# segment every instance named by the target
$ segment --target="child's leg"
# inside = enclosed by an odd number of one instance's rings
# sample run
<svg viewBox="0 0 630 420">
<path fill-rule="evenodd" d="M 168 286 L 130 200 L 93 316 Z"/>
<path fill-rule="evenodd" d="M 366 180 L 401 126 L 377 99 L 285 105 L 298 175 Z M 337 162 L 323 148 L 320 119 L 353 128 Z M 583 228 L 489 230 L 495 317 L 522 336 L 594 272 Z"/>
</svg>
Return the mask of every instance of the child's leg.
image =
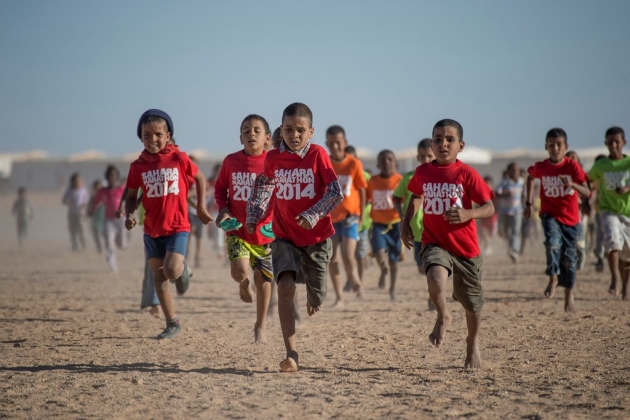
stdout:
<svg viewBox="0 0 630 420">
<path fill-rule="evenodd" d="M 265 277 L 259 268 L 254 268 L 254 280 L 257 290 L 256 297 L 257 317 L 254 331 L 255 333 L 255 342 L 266 343 L 266 337 L 265 333 L 266 323 L 266 316 L 268 309 L 271 296 L 271 280 Z"/>
<path fill-rule="evenodd" d="M 465 368 L 477 368 L 481 367 L 481 360 L 479 348 L 479 332 L 481 325 L 481 312 L 473 312 L 466 309 L 466 319 L 468 334 L 466 341 L 467 345 L 467 352 L 465 362 Z"/>
<path fill-rule="evenodd" d="M 114 250 L 115 243 L 115 239 L 117 234 L 117 230 L 113 220 L 105 220 L 104 225 L 103 236 L 107 262 L 110 267 L 112 271 L 117 272 L 117 265 Z"/>
<path fill-rule="evenodd" d="M 343 302 L 343 298 L 341 284 L 340 259 L 341 250 L 340 250 L 342 243 L 341 236 L 341 232 L 337 231 L 336 235 L 332 239 L 332 243 L 333 251 L 329 268 L 330 277 L 333 284 L 334 291 L 336 296 L 336 300 L 334 306 L 340 306 Z M 341 224 L 340 223 L 336 224 L 336 227 Z"/>
<path fill-rule="evenodd" d="M 544 292 L 545 297 L 550 298 L 554 296 L 558 281 L 558 276 L 560 273 L 560 263 L 562 243 L 562 234 L 558 222 L 552 217 L 548 215 L 542 215 L 542 221 L 545 240 L 547 267 L 545 272 L 549 277 L 549 282 L 547 287 Z"/>
<path fill-rule="evenodd" d="M 395 223 L 390 228 L 387 234 L 386 238 L 388 242 L 388 262 L 390 270 L 390 299 L 393 301 L 397 300 L 395 291 L 398 268 L 398 262 L 402 260 L 402 252 L 400 236 L 400 223 Z"/>
<path fill-rule="evenodd" d="M 578 267 L 579 251 L 578 247 L 579 243 L 580 225 L 574 226 L 575 227 L 559 224 L 561 231 L 562 244 L 561 248 L 562 262 L 560 273 L 558 277 L 558 284 L 565 288 L 565 312 L 570 312 L 574 311 L 574 289 Z"/>
<path fill-rule="evenodd" d="M 361 281 L 358 271 L 357 262 L 355 257 L 357 245 L 357 240 L 346 237 L 341 244 L 341 253 L 343 262 L 349 281 L 353 285 L 353 289 L 359 296 L 362 294 Z"/>
<path fill-rule="evenodd" d="M 615 296 L 617 296 L 619 292 L 619 286 L 621 282 L 621 273 L 619 255 L 619 250 L 612 250 L 608 253 L 607 257 L 612 277 L 611 284 L 609 288 L 609 293 Z"/>
<path fill-rule="evenodd" d="M 226 242 L 228 257 L 230 261 L 231 276 L 239 285 L 239 292 L 241 300 L 246 303 L 252 303 L 254 297 L 249 278 L 250 272 L 250 262 L 251 254 L 245 242 L 240 238 L 234 235 L 229 235 Z"/>
<path fill-rule="evenodd" d="M 271 287 L 271 294 L 269 306 L 268 305 L 267 317 L 271 317 L 273 314 L 274 310 L 277 306 L 277 282 L 273 280 Z"/>
<path fill-rule="evenodd" d="M 621 262 L 622 276 L 622 299 L 625 301 L 630 301 L 630 262 Z"/>
<path fill-rule="evenodd" d="M 449 270 L 444 266 L 433 264 L 428 267 L 427 272 L 427 282 L 429 294 L 437 313 L 437 319 L 433 330 L 429 337 L 430 342 L 435 346 L 439 347 L 443 344 L 448 326 L 453 319 L 447 308 L 446 297 L 446 285 L 449 274 Z"/>
<path fill-rule="evenodd" d="M 77 251 L 78 249 L 77 241 L 76 220 L 76 216 L 72 214 L 68 214 L 68 228 L 70 236 L 71 242 L 71 250 L 73 251 Z"/>
<path fill-rule="evenodd" d="M 397 300 L 396 299 L 396 286 L 398 267 L 398 261 L 395 260 L 390 258 L 388 261 L 389 265 L 390 275 L 390 299 L 393 301 Z"/>
<path fill-rule="evenodd" d="M 386 285 L 386 280 L 388 273 L 388 269 L 387 260 L 388 262 L 387 250 L 384 248 L 374 252 L 374 254 L 381 271 L 381 276 L 380 274 L 378 286 L 380 289 L 384 289 Z"/>
<path fill-rule="evenodd" d="M 372 230 L 371 245 L 373 254 L 376 259 L 381 271 L 378 285 L 380 289 L 384 289 L 386 284 L 386 280 L 388 272 L 387 260 L 388 260 L 387 250 L 388 246 L 386 237 L 387 225 L 374 222 Z"/>
<path fill-rule="evenodd" d="M 518 213 L 509 217 L 510 229 L 510 236 L 509 240 L 510 252 L 510 256 L 514 262 L 518 262 L 518 258 L 520 249 L 521 241 L 522 214 Z"/>
<path fill-rule="evenodd" d="M 278 310 L 282 333 L 286 350 L 287 356 L 280 365 L 282 371 L 289 372 L 294 372 L 298 370 L 298 355 L 296 350 L 295 321 L 293 303 L 293 299 L 295 292 L 295 272 L 285 271 L 278 276 Z"/>
</svg>

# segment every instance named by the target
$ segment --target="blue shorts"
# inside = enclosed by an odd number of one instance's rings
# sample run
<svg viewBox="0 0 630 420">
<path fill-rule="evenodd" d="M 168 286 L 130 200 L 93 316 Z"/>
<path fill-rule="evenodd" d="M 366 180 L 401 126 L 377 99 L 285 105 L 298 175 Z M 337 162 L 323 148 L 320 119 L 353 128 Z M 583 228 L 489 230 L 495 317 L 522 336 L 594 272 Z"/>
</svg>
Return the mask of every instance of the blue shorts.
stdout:
<svg viewBox="0 0 630 420">
<path fill-rule="evenodd" d="M 144 233 L 144 241 L 146 258 L 149 259 L 155 258 L 160 259 L 164 259 L 167 252 L 176 253 L 186 256 L 186 254 L 189 232 L 179 232 L 169 236 L 162 236 L 154 238 Z"/>
<path fill-rule="evenodd" d="M 333 223 L 333 227 L 335 231 L 332 238 L 338 237 L 340 234 L 340 239 L 347 238 L 359 241 L 359 228 L 358 224 L 359 216 L 348 216 L 347 218 L 337 223 Z"/>
<path fill-rule="evenodd" d="M 359 234 L 359 240 L 357 244 L 356 251 L 356 258 L 361 259 L 365 258 L 368 254 L 369 250 L 369 229 L 362 230 L 364 231 L 359 231 L 358 236 Z"/>
<path fill-rule="evenodd" d="M 391 229 L 388 230 L 388 225 L 373 222 L 371 244 L 373 253 L 376 253 L 382 249 L 387 250 L 388 258 L 393 261 L 400 261 L 401 257 L 401 234 L 400 223 L 396 223 L 392 225 Z"/>
<path fill-rule="evenodd" d="M 418 267 L 423 267 L 422 260 L 422 258 L 420 254 L 422 249 L 422 243 L 417 241 L 414 241 L 414 258 L 416 263 Z"/>
</svg>

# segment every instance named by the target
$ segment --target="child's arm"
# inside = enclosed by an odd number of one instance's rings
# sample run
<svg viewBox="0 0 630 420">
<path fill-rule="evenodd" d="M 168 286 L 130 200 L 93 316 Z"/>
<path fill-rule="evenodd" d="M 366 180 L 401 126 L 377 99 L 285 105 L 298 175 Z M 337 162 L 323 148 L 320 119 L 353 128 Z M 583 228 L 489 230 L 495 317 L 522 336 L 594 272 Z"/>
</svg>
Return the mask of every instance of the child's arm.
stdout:
<svg viewBox="0 0 630 420">
<path fill-rule="evenodd" d="M 402 198 L 394 195 L 392 198 L 394 207 L 398 213 L 401 220 L 403 220 L 405 215 L 403 212 L 402 203 Z"/>
<path fill-rule="evenodd" d="M 255 233 L 257 224 L 267 211 L 272 194 L 276 184 L 276 178 L 268 178 L 264 173 L 257 175 L 247 206 L 246 230 L 251 234 Z"/>
<path fill-rule="evenodd" d="M 130 230 L 136 225 L 136 221 L 134 213 L 138 205 L 137 189 L 132 189 L 126 188 L 127 196 L 125 202 L 125 208 L 126 216 L 125 225 L 126 229 Z"/>
<path fill-rule="evenodd" d="M 412 194 L 406 211 L 403 220 L 402 225 L 401 238 L 404 244 L 408 249 L 412 249 L 414 245 L 414 237 L 413 232 L 411 228 L 411 221 L 415 215 L 422 205 L 423 201 L 423 196 L 419 196 Z"/>
<path fill-rule="evenodd" d="M 452 224 L 458 224 L 467 222 L 473 219 L 484 219 L 492 216 L 495 212 L 492 200 L 489 200 L 479 207 L 471 209 L 466 209 L 459 207 L 452 207 L 444 213 L 444 218 Z"/>
<path fill-rule="evenodd" d="M 205 197 L 206 189 L 206 183 L 205 178 L 201 171 L 197 171 L 194 177 L 195 181 L 197 197 L 197 201 L 196 205 L 197 211 L 197 215 L 200 220 L 203 224 L 207 224 L 212 222 L 212 218 L 208 212 L 205 206 L 206 196 Z"/>
<path fill-rule="evenodd" d="M 525 207 L 523 212 L 523 216 L 526 220 L 530 218 L 532 213 L 532 208 L 534 188 L 535 180 L 531 175 L 528 175 L 526 186 L 526 200 Z"/>
<path fill-rule="evenodd" d="M 584 197 L 589 198 L 591 194 L 591 190 L 589 184 L 585 183 L 581 184 L 574 183 L 568 176 L 564 175 L 560 175 L 559 177 L 566 188 L 567 187 L 572 188 Z M 630 186 L 628 187 L 624 187 L 628 189 L 620 194 L 630 191 Z"/>
<path fill-rule="evenodd" d="M 115 213 L 116 218 L 121 218 L 123 210 L 123 206 L 125 203 L 129 192 L 129 188 L 125 188 L 117 209 L 116 214 Z M 135 207 L 132 212 L 132 213 L 135 212 Z M 137 191 L 136 194 L 137 196 Z"/>
<path fill-rule="evenodd" d="M 217 218 L 215 222 L 220 228 L 220 223 L 225 220 L 234 218 L 229 210 L 229 181 L 227 170 L 228 164 L 224 161 L 214 186 L 214 200 L 219 210 Z"/>
<path fill-rule="evenodd" d="M 359 227 L 363 222 L 364 214 L 364 210 L 366 206 L 367 201 L 366 196 L 366 190 L 365 188 L 361 188 L 359 189 L 360 201 L 360 210 Z"/>
<path fill-rule="evenodd" d="M 340 185 L 338 180 L 335 180 L 329 184 L 328 184 L 322 198 L 309 209 L 303 212 L 298 216 L 296 218 L 298 225 L 306 229 L 313 229 L 320 219 L 324 217 L 340 204 L 343 199 L 343 196 Z"/>
</svg>

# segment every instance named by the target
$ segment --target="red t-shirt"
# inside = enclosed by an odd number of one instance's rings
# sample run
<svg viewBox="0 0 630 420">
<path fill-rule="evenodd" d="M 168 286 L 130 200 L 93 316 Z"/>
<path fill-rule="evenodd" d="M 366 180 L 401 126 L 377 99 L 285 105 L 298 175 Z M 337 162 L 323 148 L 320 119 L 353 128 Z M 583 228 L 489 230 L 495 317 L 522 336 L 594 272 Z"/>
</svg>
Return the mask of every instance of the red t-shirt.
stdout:
<svg viewBox="0 0 630 420">
<path fill-rule="evenodd" d="M 105 210 L 105 220 L 112 220 L 116 218 L 116 214 L 122 197 L 124 193 L 125 187 L 124 185 L 120 185 L 114 188 L 104 187 L 100 188 L 95 195 L 90 210 L 94 211 L 99 204 L 103 203 Z"/>
<path fill-rule="evenodd" d="M 270 203 L 270 209 L 265 216 L 258 223 L 257 228 L 254 234 L 249 234 L 245 228 L 247 213 L 247 204 L 257 176 L 263 172 L 266 152 L 256 156 L 248 156 L 242 151 L 228 155 L 224 160 L 218 177 L 214 186 L 214 193 L 215 201 L 219 209 L 227 207 L 231 214 L 244 225 L 237 230 L 229 232 L 226 235 L 235 235 L 252 245 L 264 245 L 269 243 L 273 240 L 261 234 L 259 230 L 260 226 L 268 224 L 272 219 L 273 214 L 271 210 L 273 203 Z"/>
<path fill-rule="evenodd" d="M 296 217 L 316 204 L 322 197 L 328 185 L 337 179 L 329 157 L 325 150 L 320 146 L 311 143 L 308 151 L 303 158 L 296 154 L 285 151 L 281 153 L 279 149 L 274 149 L 268 152 L 264 164 L 264 175 L 276 181 L 274 192 L 273 219 L 273 230 L 276 237 L 287 240 L 299 247 L 309 246 L 321 242 L 334 234 L 330 213 L 320 219 L 314 228 L 309 230 L 298 226 Z"/>
<path fill-rule="evenodd" d="M 188 218 L 188 209 L 187 198 L 189 187 L 188 178 L 195 176 L 198 170 L 196 165 L 190 159 L 186 153 L 179 151 L 177 146 L 168 144 L 159 154 L 153 154 L 143 151 L 139 158 L 131 164 L 127 180 L 127 187 L 135 190 L 143 188 L 142 203 L 145 210 L 144 232 L 153 238 L 172 235 L 176 233 L 190 231 L 190 224 Z"/>
<path fill-rule="evenodd" d="M 528 168 L 528 174 L 533 178 L 539 178 L 541 181 L 541 188 L 540 192 L 541 202 L 541 207 L 540 214 L 550 215 L 560 223 L 570 226 L 576 226 L 580 221 L 578 195 L 573 188 L 565 187 L 559 177 L 561 175 L 567 175 L 574 183 L 581 184 L 587 182 L 587 176 L 578 163 L 566 157 L 558 164 L 552 164 L 549 159 L 539 162 Z"/>
<path fill-rule="evenodd" d="M 451 224 L 444 219 L 444 213 L 452 207 L 460 207 L 466 209 L 473 209 L 472 202 L 482 205 L 494 198 L 494 194 L 479 174 L 472 168 L 458 160 L 452 164 L 442 165 L 435 161 L 420 166 L 416 169 L 407 189 L 417 196 L 424 196 L 423 206 L 424 214 L 423 222 L 422 245 L 434 244 L 439 246 L 455 256 L 463 258 L 473 258 L 480 254 L 477 238 L 477 228 L 474 220 L 459 224 Z"/>
</svg>

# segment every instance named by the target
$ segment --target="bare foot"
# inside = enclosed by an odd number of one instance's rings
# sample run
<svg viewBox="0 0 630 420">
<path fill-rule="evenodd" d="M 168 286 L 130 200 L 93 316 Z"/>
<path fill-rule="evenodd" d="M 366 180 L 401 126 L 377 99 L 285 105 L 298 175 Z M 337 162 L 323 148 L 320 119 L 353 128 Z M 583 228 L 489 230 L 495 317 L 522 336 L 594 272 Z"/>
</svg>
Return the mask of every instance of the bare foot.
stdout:
<svg viewBox="0 0 630 420">
<path fill-rule="evenodd" d="M 384 289 L 386 285 L 386 280 L 388 273 L 388 269 L 386 268 L 382 268 L 381 271 L 381 275 L 379 279 L 378 287 L 381 289 Z"/>
<path fill-rule="evenodd" d="M 239 291 L 241 300 L 246 303 L 252 303 L 254 298 L 253 292 L 248 279 L 246 279 L 241 282 L 239 286 Z"/>
<path fill-rule="evenodd" d="M 618 281 L 617 283 L 613 277 L 611 284 L 609 288 L 608 293 L 614 296 L 617 296 L 619 293 Z"/>
<path fill-rule="evenodd" d="M 261 344 L 267 343 L 266 335 L 265 333 L 265 329 L 261 328 L 256 325 L 255 325 L 254 329 L 255 341 L 253 342 Z"/>
<path fill-rule="evenodd" d="M 306 305 L 307 309 L 307 312 L 310 317 L 320 310 L 320 308 L 319 306 L 314 308 L 314 307 L 311 306 L 309 302 L 308 301 Z"/>
<path fill-rule="evenodd" d="M 452 322 L 452 317 L 449 312 L 444 316 L 438 315 L 433 331 L 429 337 L 430 342 L 436 347 L 440 347 L 443 343 L 445 338 L 446 332 L 448 325 Z"/>
<path fill-rule="evenodd" d="M 467 343 L 467 353 L 465 363 L 465 368 L 469 369 L 470 368 L 481 368 L 481 359 L 479 350 L 477 342 L 467 337 L 466 341 Z"/>
<path fill-rule="evenodd" d="M 432 301 L 430 297 L 428 300 L 428 310 L 430 311 L 434 311 L 436 310 L 435 306 Z"/>
<path fill-rule="evenodd" d="M 297 363 L 293 358 L 289 357 L 288 357 L 281 362 L 280 363 L 280 370 L 283 372 L 296 372 L 298 371 L 298 367 Z"/>
<path fill-rule="evenodd" d="M 342 299 L 337 299 L 333 305 L 332 307 L 335 308 L 341 308 L 345 306 L 345 301 Z M 308 307 L 308 302 L 307 304 L 307 309 Z"/>
<path fill-rule="evenodd" d="M 630 301 L 630 287 L 624 285 L 624 287 L 622 287 L 622 300 L 625 301 Z"/>
<path fill-rule="evenodd" d="M 396 302 L 397 300 L 397 298 L 395 290 L 390 290 L 390 298 L 391 302 Z"/>
<path fill-rule="evenodd" d="M 547 287 L 544 292 L 544 296 L 549 299 L 553 297 L 555 294 L 556 289 L 558 282 L 557 277 L 555 276 L 551 276 Z"/>
<path fill-rule="evenodd" d="M 574 299 L 573 290 L 571 289 L 565 289 L 565 312 L 572 312 L 575 310 L 574 305 Z"/>
<path fill-rule="evenodd" d="M 159 319 L 161 318 L 160 307 L 156 305 L 157 306 L 151 306 L 148 312 L 149 314 L 157 319 Z"/>
</svg>

